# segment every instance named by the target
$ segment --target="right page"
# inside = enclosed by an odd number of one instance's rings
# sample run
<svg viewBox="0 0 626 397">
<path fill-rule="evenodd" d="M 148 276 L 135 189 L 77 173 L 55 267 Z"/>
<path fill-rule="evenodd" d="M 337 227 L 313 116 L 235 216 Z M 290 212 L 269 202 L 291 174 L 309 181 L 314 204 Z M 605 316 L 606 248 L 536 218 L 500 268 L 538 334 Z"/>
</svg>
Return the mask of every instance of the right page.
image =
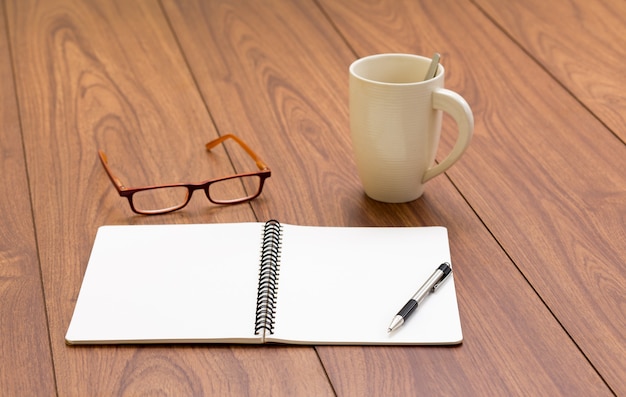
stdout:
<svg viewBox="0 0 626 397">
<path fill-rule="evenodd" d="M 283 233 L 274 334 L 266 337 L 267 342 L 314 344 L 458 344 L 463 340 L 454 283 L 454 266 L 450 259 L 447 229 L 442 227 L 355 228 L 283 225 Z M 452 263 L 453 273 L 435 293 L 429 295 L 403 326 L 391 333 L 387 332 L 390 321 L 443 261 Z"/>
</svg>

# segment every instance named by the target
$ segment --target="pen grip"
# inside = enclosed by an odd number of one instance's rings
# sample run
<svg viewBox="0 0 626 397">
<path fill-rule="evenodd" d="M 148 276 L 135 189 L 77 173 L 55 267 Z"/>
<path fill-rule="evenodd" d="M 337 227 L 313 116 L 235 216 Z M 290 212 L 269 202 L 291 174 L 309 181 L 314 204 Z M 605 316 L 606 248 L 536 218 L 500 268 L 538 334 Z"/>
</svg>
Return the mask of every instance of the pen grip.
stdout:
<svg viewBox="0 0 626 397">
<path fill-rule="evenodd" d="M 397 315 L 403 317 L 401 318 L 405 318 L 408 316 L 417 308 L 418 304 L 417 300 L 411 299 L 402 307 L 402 308 L 398 313 Z"/>
</svg>

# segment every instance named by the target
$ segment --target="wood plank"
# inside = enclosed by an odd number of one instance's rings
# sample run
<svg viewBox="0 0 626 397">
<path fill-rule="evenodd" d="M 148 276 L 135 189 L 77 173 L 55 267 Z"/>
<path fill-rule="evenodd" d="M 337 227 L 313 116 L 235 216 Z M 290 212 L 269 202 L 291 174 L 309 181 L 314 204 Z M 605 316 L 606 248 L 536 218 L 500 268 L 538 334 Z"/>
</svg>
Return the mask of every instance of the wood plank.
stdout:
<svg viewBox="0 0 626 397">
<path fill-rule="evenodd" d="M 33 202 L 59 395 L 189 395 L 332 394 L 326 375 L 313 348 L 308 347 L 263 349 L 227 346 L 68 347 L 64 343 L 64 335 L 69 322 L 97 227 L 104 224 L 186 223 L 251 221 L 256 219 L 248 205 L 219 208 L 208 206 L 204 196 L 198 194 L 184 211 L 161 217 L 133 216 L 124 200 L 118 197 L 100 164 L 95 150 L 105 149 L 112 167 L 128 185 L 194 181 L 232 173 L 233 169 L 223 150 L 208 155 L 203 144 L 218 135 L 157 1 L 132 2 L 63 0 L 46 2 L 14 0 L 7 3 L 10 36 L 15 55 L 18 99 L 20 106 Z"/>
<path fill-rule="evenodd" d="M 509 1 L 504 4 L 496 0 L 477 0 L 479 7 L 569 90 L 615 134 L 620 137 L 622 142 L 626 142 L 626 99 L 623 94 L 626 90 L 626 62 L 626 3 L 622 1 L 601 0 L 597 1 L 574 0 L 545 2 L 540 0 L 524 1 Z"/>
<path fill-rule="evenodd" d="M 431 53 L 440 50 L 448 73 L 447 86 L 463 94 L 475 111 L 476 135 L 465 158 L 448 172 L 451 179 L 575 341 L 614 392 L 626 394 L 626 378 L 624 334 L 626 319 L 623 314 L 624 300 L 622 291 L 626 290 L 626 247 L 624 243 L 626 218 L 626 146 L 531 59 L 476 8 L 460 7 L 453 1 L 434 1 L 417 5 L 409 1 L 370 3 L 366 5 L 323 1 L 324 7 L 352 47 L 361 55 L 386 51 Z M 450 147 L 452 132 L 450 127 L 444 139 L 444 151 Z M 404 33 L 392 41 L 400 28 Z"/>
<path fill-rule="evenodd" d="M 351 158 L 349 138 L 344 129 L 347 111 L 343 97 L 334 93 L 347 90 L 347 81 L 344 75 L 351 52 L 324 20 L 318 8 L 311 2 L 271 1 L 256 5 L 249 1 L 213 1 L 208 3 L 164 1 L 164 5 L 198 81 L 200 89 L 220 131 L 237 133 L 261 153 L 274 172 L 262 199 L 254 203 L 255 212 L 262 220 L 280 216 L 282 222 L 324 225 L 331 219 L 333 224 L 346 224 L 350 216 L 344 212 L 357 208 L 362 200 L 361 188 L 355 177 L 355 165 L 350 161 L 335 161 L 344 158 Z M 321 74 L 328 77 L 315 79 L 315 84 L 308 80 Z M 281 203 L 279 213 L 275 212 L 277 203 Z M 329 141 L 320 142 L 321 137 Z"/>
<path fill-rule="evenodd" d="M 43 396 L 56 394 L 54 373 L 50 348 L 42 286 L 30 201 L 29 188 L 11 66 L 11 56 L 6 34 L 4 2 L 0 0 L 0 94 L 0 124 L 1 128 L 0 153 L 0 228 L 0 386 L 3 395 L 34 395 Z"/>
<path fill-rule="evenodd" d="M 236 131 L 266 156 L 274 175 L 263 201 L 252 204 L 260 218 L 273 217 L 288 222 L 329 225 L 445 225 L 449 227 L 453 260 L 457 269 L 458 291 L 465 341 L 460 347 L 407 348 L 353 347 L 317 347 L 338 395 L 454 395 L 463 394 L 490 395 L 511 395 L 566 394 L 573 391 L 583 391 L 593 395 L 611 395 L 610 391 L 469 207 L 445 177 L 434 179 L 424 199 L 404 205 L 385 205 L 365 198 L 358 181 L 351 153 L 348 127 L 347 68 L 355 56 L 314 2 L 270 1 L 262 4 L 252 1 L 177 2 L 165 0 L 164 7 L 219 130 Z M 349 30 L 360 31 L 361 26 L 395 8 L 390 4 L 380 3 L 381 9 L 366 9 L 363 5 L 332 2 L 333 22 Z M 363 22 L 352 15 L 353 10 L 362 11 L 367 18 Z M 389 34 L 388 46 L 399 45 L 402 41 Z M 403 30 L 385 20 L 383 26 L 392 26 L 394 33 Z"/>
<path fill-rule="evenodd" d="M 390 348 L 350 347 L 346 348 L 318 347 L 319 354 L 339 395 L 466 395 L 470 396 L 577 395 L 612 396 L 611 392 L 543 304 L 479 220 L 469 212 L 463 199 L 455 195 L 454 189 L 447 179 L 434 179 L 429 187 L 428 197 L 421 203 L 403 211 L 413 211 L 416 217 L 430 214 L 429 223 L 448 225 L 452 259 L 455 269 L 455 281 L 464 336 L 464 343 L 459 347 Z"/>
</svg>

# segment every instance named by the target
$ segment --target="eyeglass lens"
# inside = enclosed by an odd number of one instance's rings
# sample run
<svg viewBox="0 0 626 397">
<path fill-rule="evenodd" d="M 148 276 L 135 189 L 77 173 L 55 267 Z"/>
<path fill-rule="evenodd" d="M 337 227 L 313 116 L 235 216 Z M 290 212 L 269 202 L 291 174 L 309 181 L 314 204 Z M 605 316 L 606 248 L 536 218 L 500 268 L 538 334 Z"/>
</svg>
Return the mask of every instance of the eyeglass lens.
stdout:
<svg viewBox="0 0 626 397">
<path fill-rule="evenodd" d="M 257 175 L 250 175 L 248 176 L 240 176 L 222 180 L 212 183 L 208 188 L 208 194 L 211 200 L 216 203 L 228 203 L 247 200 L 255 197 L 259 192 L 261 188 L 261 177 Z"/>
<path fill-rule="evenodd" d="M 133 194 L 132 199 L 133 205 L 137 211 L 149 213 L 152 212 L 158 212 L 171 209 L 179 208 L 185 205 L 188 200 L 189 189 L 183 185 L 179 187 L 162 187 L 139 191 Z"/>
</svg>

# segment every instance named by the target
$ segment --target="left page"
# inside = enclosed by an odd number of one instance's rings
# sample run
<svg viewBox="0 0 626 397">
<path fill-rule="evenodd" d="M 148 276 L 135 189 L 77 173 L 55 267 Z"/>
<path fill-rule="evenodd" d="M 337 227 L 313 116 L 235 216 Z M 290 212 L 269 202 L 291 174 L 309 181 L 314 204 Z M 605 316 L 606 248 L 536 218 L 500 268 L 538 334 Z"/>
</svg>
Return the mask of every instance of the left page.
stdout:
<svg viewBox="0 0 626 397">
<path fill-rule="evenodd" d="M 256 223 L 231 224 L 112 226 L 99 227 L 66 338 L 68 344 L 139 343 L 261 343 L 261 337 L 254 335 L 254 328 L 259 267 L 259 255 L 264 224 Z"/>
</svg>

